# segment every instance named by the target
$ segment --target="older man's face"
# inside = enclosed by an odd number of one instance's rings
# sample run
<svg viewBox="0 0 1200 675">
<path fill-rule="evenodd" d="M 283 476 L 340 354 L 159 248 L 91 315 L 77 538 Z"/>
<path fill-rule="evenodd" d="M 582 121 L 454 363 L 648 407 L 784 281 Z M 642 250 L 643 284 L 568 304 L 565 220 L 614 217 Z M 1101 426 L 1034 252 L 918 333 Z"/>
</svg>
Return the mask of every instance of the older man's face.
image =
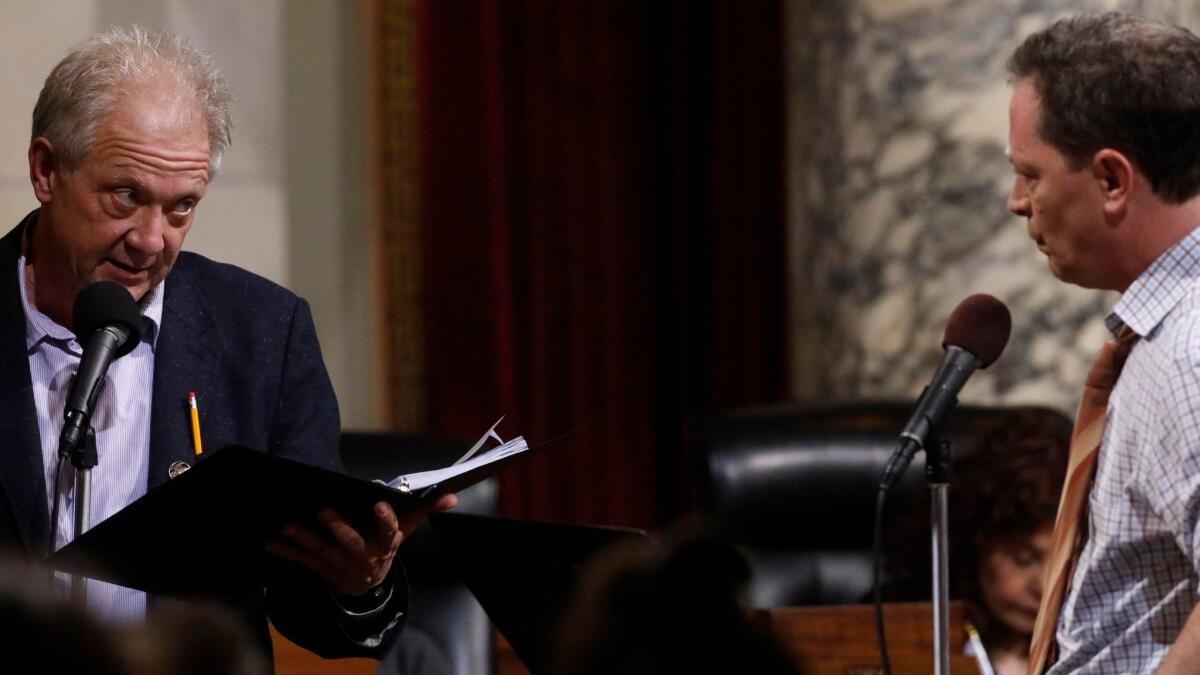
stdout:
<svg viewBox="0 0 1200 675">
<path fill-rule="evenodd" d="M 39 297 L 44 290 L 71 297 L 54 299 L 72 302 L 75 292 L 98 280 L 112 280 L 126 287 L 134 298 L 139 300 L 167 275 L 174 263 L 208 183 L 209 146 L 204 122 L 192 105 L 180 106 L 173 97 L 156 97 L 153 92 L 143 95 L 130 95 L 98 130 L 92 149 L 73 172 L 52 171 L 46 191 L 34 189 L 43 205 L 42 217 L 35 232 L 34 263 Z"/>
</svg>

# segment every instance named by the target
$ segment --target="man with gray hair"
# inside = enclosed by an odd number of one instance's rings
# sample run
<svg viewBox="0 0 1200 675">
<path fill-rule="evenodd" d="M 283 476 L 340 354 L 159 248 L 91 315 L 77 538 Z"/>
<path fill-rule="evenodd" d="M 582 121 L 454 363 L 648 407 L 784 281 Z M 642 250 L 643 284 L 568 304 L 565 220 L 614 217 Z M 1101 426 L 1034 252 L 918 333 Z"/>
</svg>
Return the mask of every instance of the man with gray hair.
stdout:
<svg viewBox="0 0 1200 675">
<path fill-rule="evenodd" d="M 93 474 L 92 520 L 107 518 L 195 461 L 186 402 L 191 392 L 203 403 L 205 442 L 213 448 L 235 443 L 315 465 L 338 468 L 339 420 L 336 401 L 319 350 L 307 302 L 251 273 L 180 250 L 231 137 L 230 96 L 225 79 L 208 58 L 173 36 L 134 28 L 113 30 L 89 40 L 61 61 L 48 77 L 35 108 L 28 162 L 34 194 L 41 206 L 0 241 L 0 340 L 0 435 L 8 440 L 0 455 L 0 545 L 35 553 L 62 546 L 74 536 L 69 506 L 73 480 L 56 480 L 56 442 L 72 374 L 82 351 L 72 331 L 74 299 L 84 287 L 105 279 L 127 288 L 143 314 L 142 339 L 128 355 L 114 362 L 92 418 L 100 462 Z M 265 613 L 288 637 L 325 656 L 378 655 L 395 631 L 407 602 L 407 585 L 395 556 L 399 545 L 425 514 L 398 514 L 381 501 L 373 527 L 357 530 L 335 511 L 323 511 L 319 529 L 289 525 L 268 549 L 282 560 L 263 594 L 233 600 L 266 639 Z M 87 601 L 95 612 L 117 620 L 139 620 L 145 614 L 146 596 L 129 589 L 92 583 Z M 432 508 L 449 508 L 456 500 L 448 495 Z"/>
<path fill-rule="evenodd" d="M 1010 107 L 1009 154 L 1016 176 L 1007 206 L 1027 221 L 1028 233 L 1058 279 L 1085 287 L 1120 291 L 1121 296 L 1106 321 L 1115 338 L 1105 346 L 1089 374 L 1076 424 L 1032 646 L 1029 673 L 1200 673 L 1200 396 L 1200 40 L 1185 29 L 1125 13 L 1064 19 L 1028 37 L 1009 59 L 1014 85 Z"/>
</svg>

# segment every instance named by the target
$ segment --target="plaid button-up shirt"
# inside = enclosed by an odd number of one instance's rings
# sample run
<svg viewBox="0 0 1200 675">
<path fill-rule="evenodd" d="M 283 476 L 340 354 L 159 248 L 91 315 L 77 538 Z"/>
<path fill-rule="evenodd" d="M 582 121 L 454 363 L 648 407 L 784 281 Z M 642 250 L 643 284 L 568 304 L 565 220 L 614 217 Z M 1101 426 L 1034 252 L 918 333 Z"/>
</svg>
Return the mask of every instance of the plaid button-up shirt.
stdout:
<svg viewBox="0 0 1200 675">
<path fill-rule="evenodd" d="M 1200 498 L 1200 232 L 1198 228 L 1159 257 L 1124 293 L 1106 321 L 1113 332 L 1124 322 L 1142 338 L 1135 344 L 1110 398 L 1093 488 L 1089 497 L 1088 536 L 1062 607 L 1057 630 L 1059 657 L 1049 673 L 1152 673 L 1176 639 L 1197 600 Z"/>
</svg>

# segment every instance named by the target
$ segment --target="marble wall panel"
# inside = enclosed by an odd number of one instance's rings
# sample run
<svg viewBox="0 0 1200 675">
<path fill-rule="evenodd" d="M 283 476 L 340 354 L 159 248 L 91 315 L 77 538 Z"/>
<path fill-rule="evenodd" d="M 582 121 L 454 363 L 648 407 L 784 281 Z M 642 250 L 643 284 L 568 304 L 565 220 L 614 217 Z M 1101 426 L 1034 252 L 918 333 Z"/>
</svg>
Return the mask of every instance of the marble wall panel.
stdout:
<svg viewBox="0 0 1200 675">
<path fill-rule="evenodd" d="M 789 59 L 789 207 L 791 222 L 795 396 L 801 399 L 913 397 L 925 386 L 941 356 L 940 342 L 947 318 L 958 302 L 971 293 L 988 292 L 1007 302 L 1014 315 L 1013 336 L 1003 357 L 991 368 L 975 375 L 961 398 L 982 403 L 1040 403 L 1073 412 L 1083 377 L 1106 333 L 1101 319 L 1116 296 L 1069 286 L 1056 280 L 1026 235 L 1024 222 L 1008 213 L 1004 204 L 1013 175 L 1005 154 L 1008 96 L 1004 62 L 1024 36 L 1067 14 L 1122 8 L 1194 26 L 1197 13 L 1192 2 L 931 0 L 796 0 L 788 5 Z"/>
</svg>

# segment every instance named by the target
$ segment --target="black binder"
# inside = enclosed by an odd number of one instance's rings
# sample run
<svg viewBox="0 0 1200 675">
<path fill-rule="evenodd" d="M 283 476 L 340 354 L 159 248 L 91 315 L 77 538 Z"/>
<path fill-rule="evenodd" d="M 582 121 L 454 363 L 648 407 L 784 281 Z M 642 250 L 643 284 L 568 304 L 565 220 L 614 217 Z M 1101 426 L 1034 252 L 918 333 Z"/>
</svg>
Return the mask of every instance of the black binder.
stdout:
<svg viewBox="0 0 1200 675">
<path fill-rule="evenodd" d="M 259 592 L 265 584 L 268 567 L 280 560 L 262 550 L 267 542 L 277 537 L 285 522 L 319 526 L 317 515 L 321 509 L 331 506 L 361 530 L 374 522 L 373 505 L 381 500 L 391 503 L 399 514 L 419 507 L 443 494 L 464 489 L 531 452 L 518 453 L 459 475 L 418 494 L 399 491 L 379 482 L 368 481 L 239 446 L 229 446 L 214 453 L 186 472 L 151 491 L 56 552 L 44 562 L 53 569 L 78 574 L 159 595 L 179 597 L 237 597 Z"/>
</svg>

